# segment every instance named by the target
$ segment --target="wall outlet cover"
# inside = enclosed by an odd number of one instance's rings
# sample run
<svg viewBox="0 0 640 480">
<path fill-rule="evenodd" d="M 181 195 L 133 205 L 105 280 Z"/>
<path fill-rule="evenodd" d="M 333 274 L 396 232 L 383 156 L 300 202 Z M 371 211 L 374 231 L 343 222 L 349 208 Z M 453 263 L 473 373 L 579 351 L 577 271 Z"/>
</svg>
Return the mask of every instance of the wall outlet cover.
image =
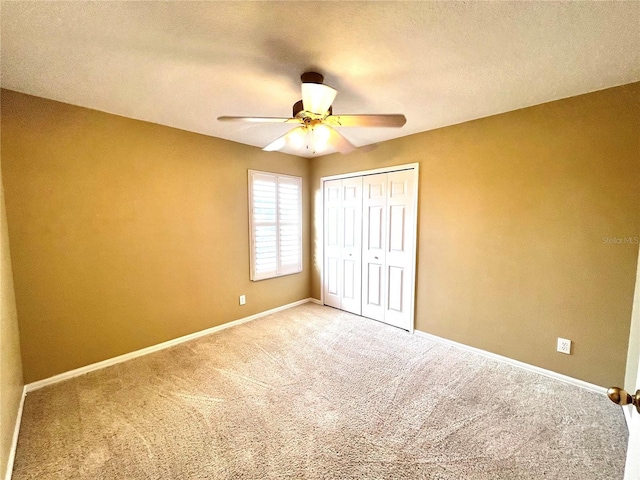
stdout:
<svg viewBox="0 0 640 480">
<path fill-rule="evenodd" d="M 571 354 L 571 340 L 562 338 L 558 338 L 557 341 L 557 350 L 558 352 L 567 354 Z"/>
</svg>

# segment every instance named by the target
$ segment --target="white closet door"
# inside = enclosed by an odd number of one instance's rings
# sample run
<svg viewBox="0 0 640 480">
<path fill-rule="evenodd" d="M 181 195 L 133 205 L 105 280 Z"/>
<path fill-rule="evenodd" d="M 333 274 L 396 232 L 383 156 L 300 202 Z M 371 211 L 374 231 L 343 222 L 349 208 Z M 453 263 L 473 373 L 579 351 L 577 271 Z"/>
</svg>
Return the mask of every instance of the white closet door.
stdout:
<svg viewBox="0 0 640 480">
<path fill-rule="evenodd" d="M 341 293 L 342 289 L 340 268 L 341 264 L 342 250 L 342 229 L 341 206 L 341 180 L 324 181 L 324 258 L 323 287 L 324 303 L 335 308 L 341 308 Z"/>
<path fill-rule="evenodd" d="M 324 251 L 323 294 L 324 304 L 387 323 L 406 330 L 412 331 L 415 264 L 415 204 L 417 196 L 417 169 L 409 169 L 400 171 L 324 181 Z"/>
<path fill-rule="evenodd" d="M 325 235 L 324 246 L 325 250 L 324 281 L 324 304 L 360 315 L 362 306 L 361 293 L 362 243 L 362 177 L 339 180 L 325 181 L 324 186 L 324 229 Z"/>
<path fill-rule="evenodd" d="M 361 295 L 362 242 L 362 177 L 342 179 L 341 191 L 342 195 L 342 262 L 341 266 L 342 278 L 342 286 L 341 309 L 356 314 L 360 315 L 362 306 Z"/>
<path fill-rule="evenodd" d="M 362 306 L 362 315 L 380 321 L 385 321 L 385 289 L 386 217 L 387 189 L 387 174 L 368 175 L 363 178 L 363 216 L 362 283 L 363 287 Z"/>
<path fill-rule="evenodd" d="M 384 322 L 407 330 L 411 329 L 411 314 L 413 290 L 412 285 L 414 263 L 414 202 L 415 186 L 413 182 L 414 173 L 410 170 L 387 173 L 387 209 L 386 254 L 386 272 L 385 309 Z"/>
</svg>

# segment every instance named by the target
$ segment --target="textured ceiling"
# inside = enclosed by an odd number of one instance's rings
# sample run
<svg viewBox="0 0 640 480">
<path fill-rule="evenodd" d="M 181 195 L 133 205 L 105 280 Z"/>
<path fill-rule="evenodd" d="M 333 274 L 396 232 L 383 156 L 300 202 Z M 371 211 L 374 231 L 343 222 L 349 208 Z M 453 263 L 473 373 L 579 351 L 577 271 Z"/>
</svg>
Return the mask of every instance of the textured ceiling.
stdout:
<svg viewBox="0 0 640 480">
<path fill-rule="evenodd" d="M 365 145 L 541 103 L 640 80 L 640 2 L 165 2 L 1 2 L 1 51 L 2 87 L 129 117 L 262 147 L 292 127 L 286 125 L 222 123 L 215 119 L 221 115 L 290 116 L 292 104 L 300 98 L 300 73 L 311 69 L 325 74 L 325 82 L 338 90 L 333 113 L 405 113 L 408 123 L 401 129 L 371 128 L 341 128 L 341 133 L 357 146 Z"/>
</svg>

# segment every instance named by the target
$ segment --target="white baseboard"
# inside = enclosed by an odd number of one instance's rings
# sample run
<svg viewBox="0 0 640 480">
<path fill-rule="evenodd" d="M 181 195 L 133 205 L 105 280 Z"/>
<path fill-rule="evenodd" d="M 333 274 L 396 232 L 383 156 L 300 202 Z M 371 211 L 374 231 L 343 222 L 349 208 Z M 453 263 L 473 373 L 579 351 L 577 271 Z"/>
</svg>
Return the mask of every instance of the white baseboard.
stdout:
<svg viewBox="0 0 640 480">
<path fill-rule="evenodd" d="M 26 393 L 26 385 L 22 390 L 21 400 L 17 411 L 13 434 L 8 458 L 6 468 L 5 480 L 11 480 L 12 476 L 14 463 L 16 452 L 19 434 L 21 423 L 24 404 Z"/>
<path fill-rule="evenodd" d="M 246 317 L 177 338 L 158 344 L 138 350 L 66 372 L 25 385 L 25 391 L 26 393 L 81 375 L 155 352 L 207 335 L 284 310 L 309 302 L 318 303 L 317 299 L 307 298 Z"/>
<path fill-rule="evenodd" d="M 414 330 L 414 334 L 445 344 L 478 354 L 522 369 L 537 373 L 596 393 L 606 395 L 607 389 L 603 387 L 593 384 L 565 375 L 503 356 L 477 348 L 460 343 L 417 330 Z"/>
<path fill-rule="evenodd" d="M 323 305 L 322 301 L 314 298 L 309 298 L 308 301 L 312 303 L 314 303 L 318 305 Z"/>
</svg>

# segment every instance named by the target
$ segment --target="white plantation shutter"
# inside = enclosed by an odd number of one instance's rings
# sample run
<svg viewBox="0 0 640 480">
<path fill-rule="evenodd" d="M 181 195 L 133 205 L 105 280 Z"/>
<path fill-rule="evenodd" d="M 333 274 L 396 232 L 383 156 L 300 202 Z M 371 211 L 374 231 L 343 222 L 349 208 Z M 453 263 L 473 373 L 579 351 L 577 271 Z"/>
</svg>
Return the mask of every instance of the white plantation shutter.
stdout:
<svg viewBox="0 0 640 480">
<path fill-rule="evenodd" d="M 252 214 L 250 218 L 252 235 L 252 280 L 257 280 L 271 276 L 277 271 L 277 185 L 275 176 L 256 172 L 250 172 L 250 190 Z"/>
<path fill-rule="evenodd" d="M 301 236 L 302 222 L 301 218 L 302 178 L 249 170 L 250 231 L 251 237 L 251 280 L 260 280 L 302 271 L 302 240 Z"/>
</svg>

